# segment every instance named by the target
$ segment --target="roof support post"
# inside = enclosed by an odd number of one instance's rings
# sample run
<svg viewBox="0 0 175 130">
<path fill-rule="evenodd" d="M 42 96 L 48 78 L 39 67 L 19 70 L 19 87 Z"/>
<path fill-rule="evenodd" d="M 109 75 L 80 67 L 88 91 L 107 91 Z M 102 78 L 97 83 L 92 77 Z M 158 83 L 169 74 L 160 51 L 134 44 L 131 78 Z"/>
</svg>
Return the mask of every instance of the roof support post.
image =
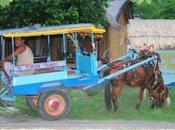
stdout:
<svg viewBox="0 0 175 130">
<path fill-rule="evenodd" d="M 13 53 L 12 57 L 13 56 L 12 60 L 13 66 L 13 70 L 16 70 L 15 69 L 15 53 L 14 55 L 15 50 L 15 46 L 14 37 L 12 37 L 12 55 Z M 15 71 L 13 71 L 12 76 L 13 74 L 13 78 L 15 75 Z"/>
<path fill-rule="evenodd" d="M 48 55 L 47 60 L 48 62 L 51 61 L 51 57 L 50 48 L 51 44 L 50 40 L 50 36 L 48 34 L 47 38 L 48 48 Z"/>
<path fill-rule="evenodd" d="M 64 33 L 63 35 L 63 49 L 64 59 L 66 59 L 66 37 Z"/>
<path fill-rule="evenodd" d="M 1 38 L 0 43 L 1 41 L 0 45 L 1 43 L 1 60 L 4 60 L 5 58 L 5 45 L 3 41 L 4 40 L 2 35 Z"/>
<path fill-rule="evenodd" d="M 78 41 L 78 33 L 76 31 L 74 34 L 75 43 L 73 44 L 75 44 L 75 48 L 79 48 Z"/>
<path fill-rule="evenodd" d="M 94 38 L 94 34 L 95 33 L 91 32 L 91 43 L 93 51 L 94 53 L 95 49 L 95 45 Z"/>
</svg>

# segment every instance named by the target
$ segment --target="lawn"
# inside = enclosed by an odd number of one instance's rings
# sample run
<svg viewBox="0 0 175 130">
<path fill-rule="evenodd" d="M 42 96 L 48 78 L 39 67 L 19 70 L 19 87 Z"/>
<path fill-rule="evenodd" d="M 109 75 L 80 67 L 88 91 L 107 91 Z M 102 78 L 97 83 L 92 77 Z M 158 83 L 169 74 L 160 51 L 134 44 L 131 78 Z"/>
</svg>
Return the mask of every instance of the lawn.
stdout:
<svg viewBox="0 0 175 130">
<path fill-rule="evenodd" d="M 86 93 L 83 92 L 79 90 L 72 90 L 68 91 L 71 101 L 71 109 L 70 114 L 65 118 L 70 119 L 79 119 L 100 120 L 112 120 L 116 119 L 137 120 L 160 120 L 175 121 L 175 115 L 174 117 L 175 111 L 175 106 L 174 102 L 175 98 L 175 92 L 174 94 L 175 89 L 171 89 L 170 91 L 171 97 L 171 106 L 168 108 L 165 107 L 161 108 L 151 109 L 149 104 L 148 97 L 146 97 L 138 110 L 135 109 L 135 107 L 137 99 L 138 89 L 136 88 L 125 88 L 122 92 L 119 98 L 119 110 L 116 112 L 109 112 L 105 109 L 103 93 L 103 90 L 102 90 L 92 97 L 87 96 Z M 39 114 L 35 111 L 31 111 L 27 106 L 25 102 L 24 98 L 20 97 L 21 98 L 17 98 L 16 105 L 16 106 L 20 111 L 21 115 L 22 114 L 39 118 Z"/>
</svg>

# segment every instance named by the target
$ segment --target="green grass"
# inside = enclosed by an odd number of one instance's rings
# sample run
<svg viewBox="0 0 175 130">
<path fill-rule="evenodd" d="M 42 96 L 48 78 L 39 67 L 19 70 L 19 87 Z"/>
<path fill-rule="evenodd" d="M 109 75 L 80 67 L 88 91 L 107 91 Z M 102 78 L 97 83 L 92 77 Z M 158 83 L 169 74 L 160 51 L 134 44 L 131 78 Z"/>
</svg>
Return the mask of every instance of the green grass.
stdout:
<svg viewBox="0 0 175 130">
<path fill-rule="evenodd" d="M 138 110 L 135 109 L 135 107 L 137 99 L 138 89 L 136 88 L 125 88 L 122 92 L 119 98 L 119 110 L 116 112 L 108 112 L 105 108 L 104 100 L 103 91 L 97 92 L 99 93 L 94 96 L 90 97 L 86 95 L 87 94 L 79 90 L 72 90 L 68 91 L 68 95 L 70 96 L 71 102 L 71 110 L 69 115 L 68 115 L 67 119 L 79 119 L 100 120 L 113 120 L 117 119 L 136 120 L 160 120 L 175 121 L 175 115 L 174 117 L 175 111 L 175 106 L 174 102 L 175 98 L 175 92 L 174 94 L 175 89 L 171 89 L 170 91 L 171 95 L 171 106 L 168 108 L 165 107 L 161 108 L 151 109 L 149 104 L 148 97 L 146 97 Z M 31 111 L 26 104 L 25 99 L 21 97 L 17 98 L 16 105 L 16 106 L 20 111 L 21 115 L 26 115 L 31 116 L 36 118 L 40 118 L 37 112 L 35 111 Z"/>
<path fill-rule="evenodd" d="M 73 93 L 75 94 L 71 94 L 72 100 L 72 106 L 70 114 L 68 118 L 73 119 L 83 119 L 102 120 L 122 119 L 133 120 L 175 120 L 175 115 L 174 117 L 175 109 L 175 103 L 174 105 L 175 94 L 173 93 L 174 89 L 171 89 L 171 97 L 172 103 L 170 107 L 168 109 L 164 107 L 164 108 L 151 109 L 149 104 L 148 97 L 146 97 L 138 110 L 135 109 L 137 99 L 138 89 L 136 88 L 125 88 L 122 92 L 119 98 L 119 110 L 116 112 L 108 112 L 105 108 L 103 93 L 104 92 L 101 92 L 97 95 L 93 97 L 88 97 L 86 96 L 82 93 L 79 91 Z"/>
</svg>

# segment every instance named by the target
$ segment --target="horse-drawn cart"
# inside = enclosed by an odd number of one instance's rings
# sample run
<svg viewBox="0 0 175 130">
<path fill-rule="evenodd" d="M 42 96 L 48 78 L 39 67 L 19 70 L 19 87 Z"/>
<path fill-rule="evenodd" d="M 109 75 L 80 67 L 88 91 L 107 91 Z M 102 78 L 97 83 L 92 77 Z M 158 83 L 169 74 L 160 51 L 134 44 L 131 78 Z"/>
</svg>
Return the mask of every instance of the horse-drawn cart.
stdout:
<svg viewBox="0 0 175 130">
<path fill-rule="evenodd" d="M 66 53 L 66 39 L 68 36 L 72 39 L 75 49 L 74 53 L 75 53 L 76 64 L 74 68 L 70 68 L 67 63 L 65 59 L 58 61 L 51 61 L 50 57 L 47 58 L 47 62 L 37 63 L 32 64 L 28 65 L 24 65 L 16 66 L 15 56 L 13 54 L 13 61 L 12 59 L 13 66 L 9 68 L 8 63 L 5 62 L 2 68 L 1 77 L 1 84 L 0 99 L 2 103 L 14 102 L 17 96 L 26 96 L 27 101 L 30 107 L 39 111 L 40 115 L 44 118 L 50 120 L 54 120 L 59 119 L 67 115 L 69 111 L 70 107 L 70 102 L 68 96 L 64 90 L 68 88 L 81 87 L 85 90 L 92 88 L 106 81 L 111 79 L 124 73 L 132 70 L 137 67 L 157 59 L 157 55 L 150 56 L 138 63 L 128 66 L 123 69 L 116 72 L 112 74 L 102 77 L 100 72 L 105 69 L 108 65 L 97 66 L 97 54 L 95 50 L 94 37 L 96 36 L 93 34 L 102 34 L 106 31 L 103 29 L 99 29 L 95 27 L 91 24 L 76 24 L 74 25 L 66 25 L 43 27 L 24 28 L 18 29 L 0 30 L 1 38 L 1 44 L 2 60 L 4 60 L 5 54 L 5 38 L 11 38 L 12 50 L 13 53 L 15 49 L 14 40 L 17 37 L 24 37 L 47 36 L 48 40 L 48 44 L 50 45 L 50 36 L 54 35 L 62 38 L 63 46 L 63 52 Z M 92 51 L 90 52 L 85 52 L 79 47 L 78 38 L 82 33 L 86 33 L 91 39 Z M 136 53 L 131 49 L 127 54 L 119 58 L 120 59 L 133 56 Z M 29 71 L 31 70 L 35 70 L 35 72 L 31 74 L 21 74 L 24 71 Z M 21 75 L 17 75 L 19 71 Z"/>
</svg>

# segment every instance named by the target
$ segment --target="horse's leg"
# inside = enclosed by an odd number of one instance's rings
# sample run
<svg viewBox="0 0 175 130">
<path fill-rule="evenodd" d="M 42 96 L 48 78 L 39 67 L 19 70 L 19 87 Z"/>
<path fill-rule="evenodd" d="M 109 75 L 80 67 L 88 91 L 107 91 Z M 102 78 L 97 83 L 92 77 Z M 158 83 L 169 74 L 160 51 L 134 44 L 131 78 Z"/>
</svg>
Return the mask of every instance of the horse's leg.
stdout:
<svg viewBox="0 0 175 130">
<path fill-rule="evenodd" d="M 116 81 L 118 82 L 114 81 L 116 82 L 115 85 L 112 91 L 112 96 L 111 94 L 112 99 L 113 107 L 114 105 L 114 110 L 117 111 L 118 107 L 118 101 L 117 100 L 119 99 L 117 99 L 121 91 L 124 86 L 124 82 L 119 80 L 120 81 Z"/>
<path fill-rule="evenodd" d="M 105 84 L 105 104 L 108 111 L 110 111 L 112 109 L 111 96 L 111 84 L 108 80 Z"/>
<path fill-rule="evenodd" d="M 137 103 L 136 108 L 137 110 L 139 108 L 141 103 L 143 99 L 144 93 L 145 88 L 144 87 L 140 87 L 140 90 Z"/>
</svg>

